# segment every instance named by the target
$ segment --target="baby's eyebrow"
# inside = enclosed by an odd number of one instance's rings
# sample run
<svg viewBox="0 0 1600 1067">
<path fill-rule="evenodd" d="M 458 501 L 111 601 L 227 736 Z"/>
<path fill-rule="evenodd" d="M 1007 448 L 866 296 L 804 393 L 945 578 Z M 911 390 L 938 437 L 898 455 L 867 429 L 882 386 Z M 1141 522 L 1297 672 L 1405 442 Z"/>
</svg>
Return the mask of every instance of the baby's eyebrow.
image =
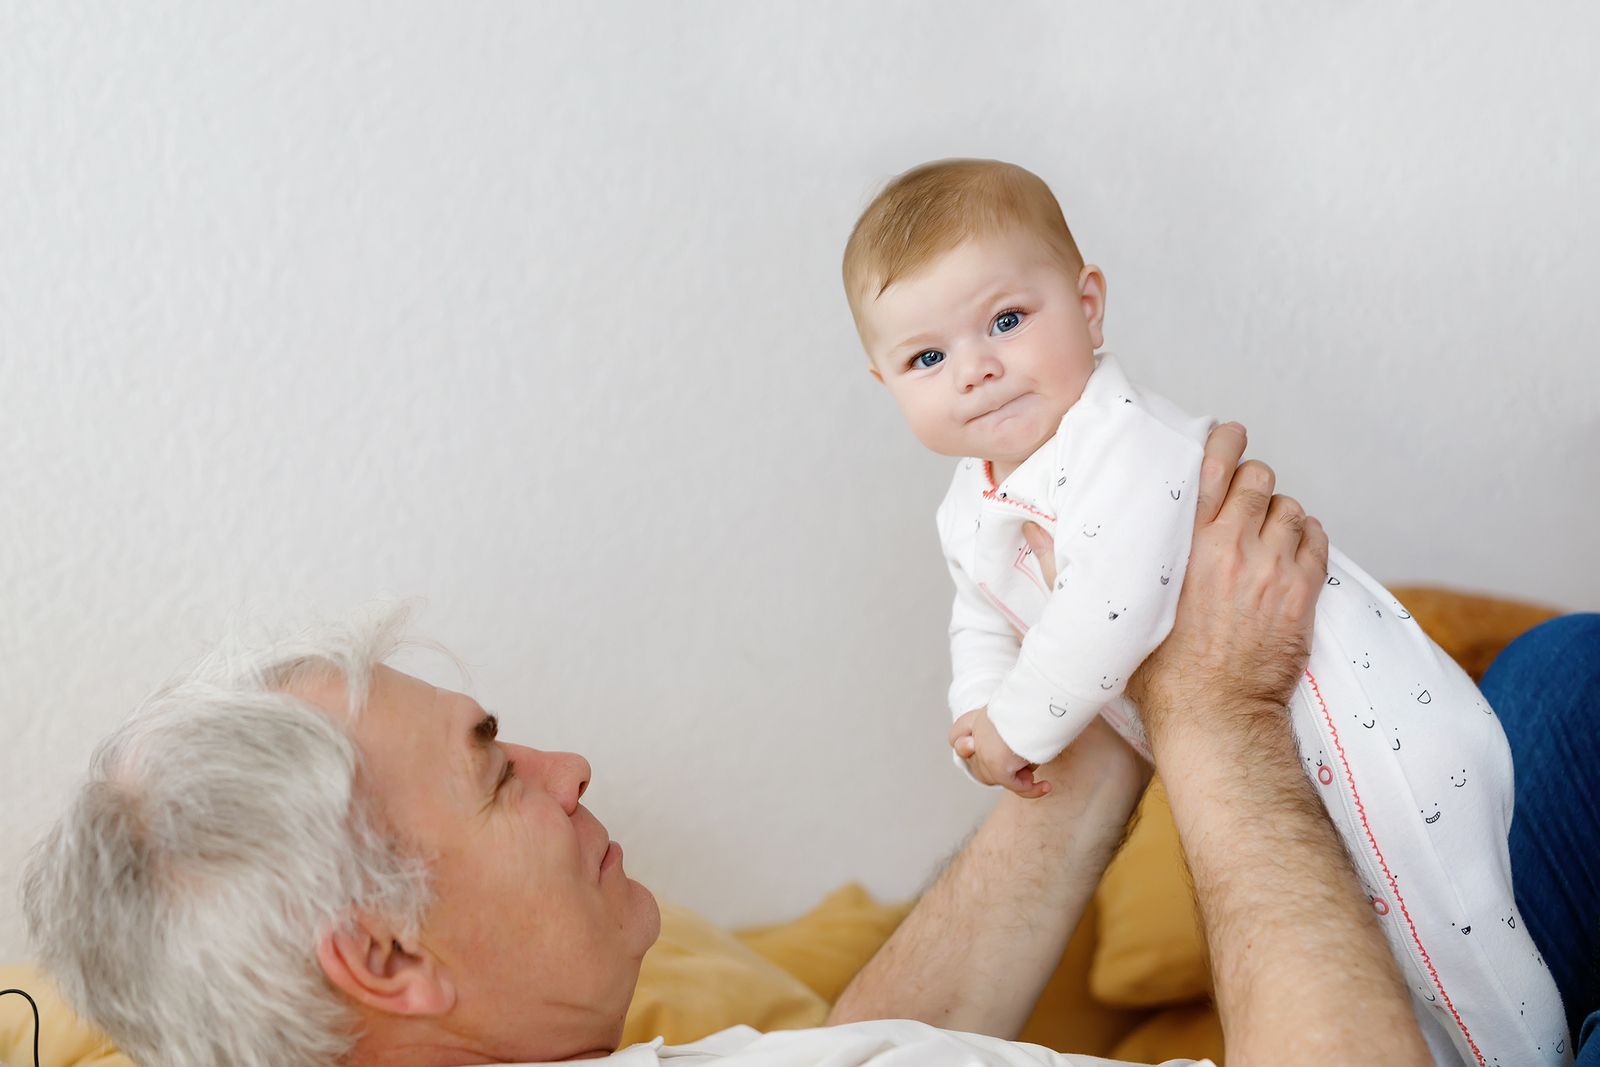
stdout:
<svg viewBox="0 0 1600 1067">
<path fill-rule="evenodd" d="M 889 350 L 893 353 L 897 353 L 914 348 L 921 349 L 935 343 L 937 339 L 934 335 L 927 333 L 919 333 L 898 342 Z"/>
</svg>

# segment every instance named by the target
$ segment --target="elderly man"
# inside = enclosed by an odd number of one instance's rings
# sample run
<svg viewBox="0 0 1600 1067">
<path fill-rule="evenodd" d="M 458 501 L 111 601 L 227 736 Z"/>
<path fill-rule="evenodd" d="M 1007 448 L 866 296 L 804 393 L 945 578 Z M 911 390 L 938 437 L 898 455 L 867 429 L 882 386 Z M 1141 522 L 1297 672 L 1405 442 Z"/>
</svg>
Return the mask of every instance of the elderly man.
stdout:
<svg viewBox="0 0 1600 1067">
<path fill-rule="evenodd" d="M 615 1049 L 643 955 L 659 931 L 652 895 L 624 873 L 622 851 L 580 801 L 593 776 L 583 757 L 509 743 L 475 701 L 381 666 L 395 639 L 395 623 L 303 637 L 257 656 L 225 651 L 153 700 L 99 748 L 87 781 L 25 875 L 25 908 L 42 953 L 74 1000 L 139 1062 L 158 1065 L 460 1064 L 525 1063 L 608 1056 L 618 1065 L 1085 1063 L 1083 1059 L 1012 1044 L 1122 834 L 1148 772 L 1108 729 L 1091 730 L 1038 775 L 1055 786 L 1042 800 L 1002 795 L 985 822 L 835 1006 L 830 1028 L 766 1035 L 739 1028 L 687 1049 Z M 1200 900 L 1232 1063 L 1429 1063 L 1399 977 L 1341 848 L 1301 771 L 1282 707 L 1303 663 L 1328 543 L 1316 522 L 1274 491 L 1271 471 L 1256 462 L 1237 467 L 1244 433 L 1234 425 L 1214 433 L 1203 472 L 1197 531 L 1175 631 L 1142 670 L 1138 689 Z"/>
</svg>

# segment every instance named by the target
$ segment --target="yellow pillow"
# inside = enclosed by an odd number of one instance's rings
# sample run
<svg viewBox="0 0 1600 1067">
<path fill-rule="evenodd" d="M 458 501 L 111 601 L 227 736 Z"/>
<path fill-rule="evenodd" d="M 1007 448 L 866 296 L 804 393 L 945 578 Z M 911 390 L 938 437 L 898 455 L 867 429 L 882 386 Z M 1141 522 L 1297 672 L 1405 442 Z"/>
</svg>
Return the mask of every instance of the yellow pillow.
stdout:
<svg viewBox="0 0 1600 1067">
<path fill-rule="evenodd" d="M 1206 952 L 1177 833 L 1161 782 L 1154 780 L 1141 803 L 1137 825 L 1106 872 L 1095 898 L 1099 915 L 1099 937 L 1089 977 L 1090 990 L 1097 999 L 1111 1006 L 1148 1007 L 1202 1000 L 1212 991 Z"/>
<path fill-rule="evenodd" d="M 833 892 L 807 914 L 788 923 L 739 931 L 735 934 L 741 942 L 790 975 L 795 976 L 829 1004 L 835 1001 L 850 981 L 894 931 L 910 909 L 911 904 L 879 904 L 862 886 L 852 882 Z"/>
<path fill-rule="evenodd" d="M 627 1017 L 622 1042 L 623 1046 L 662 1035 L 669 1044 L 687 1043 L 739 1023 L 765 1031 L 821 1025 L 829 1005 L 804 983 L 767 960 L 732 936 L 687 909 L 663 904 L 661 936 L 644 958 L 639 983 Z"/>
<path fill-rule="evenodd" d="M 117 1052 L 101 1032 L 80 1019 L 48 978 L 35 967 L 19 966 L 0 967 L 0 989 L 19 988 L 27 990 L 38 1004 L 40 1015 L 39 1051 L 41 1067 L 132 1067 L 131 1061 Z M 0 996 L 0 1064 L 32 1065 L 34 1016 L 26 1000 L 16 995 Z"/>
<path fill-rule="evenodd" d="M 1223 1063 L 1223 1036 L 1220 1020 L 1214 1007 L 1208 1003 L 1198 1003 L 1164 1009 L 1156 1013 L 1114 1047 L 1109 1055 L 1114 1059 L 1153 1064 L 1179 1058 L 1210 1059 L 1220 1067 Z"/>
</svg>

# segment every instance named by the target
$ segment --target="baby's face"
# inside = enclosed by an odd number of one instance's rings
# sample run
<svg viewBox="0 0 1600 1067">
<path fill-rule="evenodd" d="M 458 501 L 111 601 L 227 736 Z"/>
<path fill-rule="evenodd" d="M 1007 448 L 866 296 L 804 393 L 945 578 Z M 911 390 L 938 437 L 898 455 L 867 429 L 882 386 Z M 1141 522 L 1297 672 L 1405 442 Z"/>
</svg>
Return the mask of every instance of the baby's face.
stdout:
<svg viewBox="0 0 1600 1067">
<path fill-rule="evenodd" d="M 1080 395 L 1094 367 L 1094 351 L 1102 342 L 1100 323 L 1104 305 L 1104 278 L 1091 266 L 1074 278 L 1035 237 L 1020 234 L 973 239 L 939 256 L 915 274 L 899 280 L 861 308 L 859 324 L 874 375 L 889 389 L 917 437 L 931 450 L 948 455 L 981 457 L 1010 468 L 1021 463 L 1055 433 L 1063 416 Z"/>
</svg>

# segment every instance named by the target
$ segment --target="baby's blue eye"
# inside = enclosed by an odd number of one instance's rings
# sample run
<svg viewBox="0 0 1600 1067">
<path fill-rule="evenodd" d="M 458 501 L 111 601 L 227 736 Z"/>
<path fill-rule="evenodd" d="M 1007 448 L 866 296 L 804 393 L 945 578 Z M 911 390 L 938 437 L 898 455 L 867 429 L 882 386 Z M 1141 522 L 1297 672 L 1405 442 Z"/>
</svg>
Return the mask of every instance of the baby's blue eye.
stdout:
<svg viewBox="0 0 1600 1067">
<path fill-rule="evenodd" d="M 1016 311 L 1006 311 L 997 316 L 991 325 L 991 335 L 1008 332 L 1016 328 L 1021 323 L 1021 314 Z"/>
<path fill-rule="evenodd" d="M 937 350 L 926 350 L 913 358 L 913 365 L 922 368 L 930 368 L 937 365 L 945 358 L 944 353 Z"/>
</svg>

